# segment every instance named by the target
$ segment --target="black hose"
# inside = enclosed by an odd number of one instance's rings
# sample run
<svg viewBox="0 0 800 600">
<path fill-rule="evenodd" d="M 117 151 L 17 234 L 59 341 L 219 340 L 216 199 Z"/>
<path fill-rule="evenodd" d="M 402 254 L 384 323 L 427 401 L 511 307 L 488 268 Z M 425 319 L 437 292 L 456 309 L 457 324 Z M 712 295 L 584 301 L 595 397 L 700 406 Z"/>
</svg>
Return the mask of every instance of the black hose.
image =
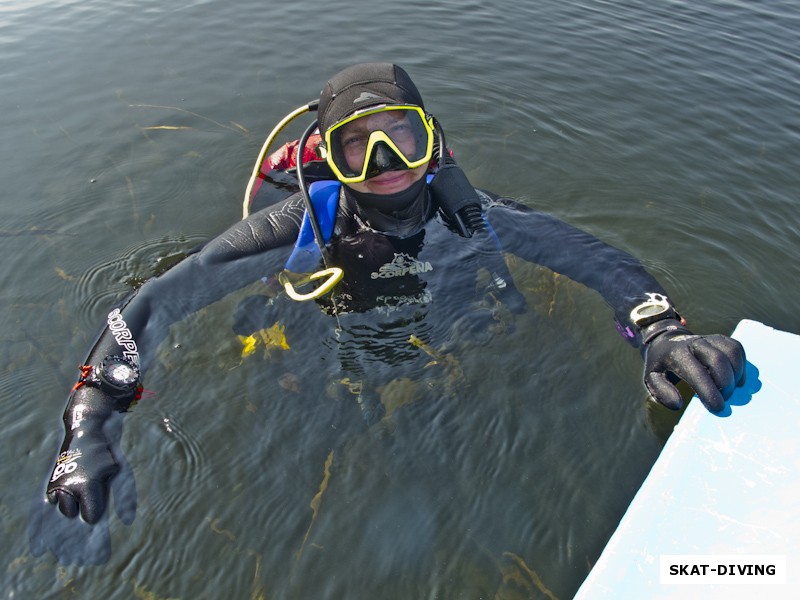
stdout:
<svg viewBox="0 0 800 600">
<path fill-rule="evenodd" d="M 302 196 L 316 242 L 320 250 L 324 262 L 327 268 L 329 263 L 327 250 L 324 238 L 312 203 L 310 197 L 304 174 L 303 161 L 303 154 L 307 141 L 318 125 L 318 121 L 314 120 L 305 131 L 300 139 L 297 151 L 296 170 L 301 196 Z"/>
</svg>

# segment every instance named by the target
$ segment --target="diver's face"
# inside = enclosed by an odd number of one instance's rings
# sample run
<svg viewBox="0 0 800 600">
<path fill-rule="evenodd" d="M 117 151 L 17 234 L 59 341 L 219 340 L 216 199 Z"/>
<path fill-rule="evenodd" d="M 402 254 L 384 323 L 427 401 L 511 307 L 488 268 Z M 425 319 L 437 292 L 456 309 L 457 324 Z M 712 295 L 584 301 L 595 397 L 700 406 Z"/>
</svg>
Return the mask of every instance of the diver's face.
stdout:
<svg viewBox="0 0 800 600">
<path fill-rule="evenodd" d="M 366 158 L 365 154 L 370 134 L 374 131 L 380 130 L 386 133 L 405 156 L 410 159 L 417 150 L 415 137 L 404 111 L 386 111 L 372 114 L 355 120 L 344 126 L 341 138 L 345 159 L 352 170 L 360 170 Z M 362 182 L 347 184 L 353 189 L 359 192 L 377 194 L 394 194 L 404 190 L 421 179 L 427 171 L 427 164 L 412 170 L 407 169 L 387 171 L 381 173 Z"/>
</svg>

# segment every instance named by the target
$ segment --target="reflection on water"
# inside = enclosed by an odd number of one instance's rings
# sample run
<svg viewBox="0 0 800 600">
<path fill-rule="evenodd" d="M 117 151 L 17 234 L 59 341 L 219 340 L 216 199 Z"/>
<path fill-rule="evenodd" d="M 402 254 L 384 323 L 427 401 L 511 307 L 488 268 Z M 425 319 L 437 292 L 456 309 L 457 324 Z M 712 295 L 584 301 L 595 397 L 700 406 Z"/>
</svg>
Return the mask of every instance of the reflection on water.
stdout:
<svg viewBox="0 0 800 600">
<path fill-rule="evenodd" d="M 342 371 L 334 324 L 323 313 L 288 304 L 258 321 L 261 287 L 241 291 L 173 327 L 144 383 L 149 393 L 126 418 L 120 445 L 134 473 L 139 507 L 130 527 L 112 515 L 107 524 L 113 551 L 103 567 L 61 567 L 49 556 L 31 557 L 26 532 L 30 503 L 59 445 L 65 397 L 110 305 L 173 257 L 209 239 L 239 218 L 244 187 L 263 139 L 280 117 L 317 95 L 328 75 L 357 60 L 395 60 L 410 70 L 472 182 L 555 214 L 643 258 L 699 332 L 729 331 L 744 317 L 800 333 L 800 321 L 788 301 L 798 295 L 797 171 L 793 163 L 800 133 L 795 6 L 782 0 L 749 5 L 719 1 L 660 5 L 645 2 L 411 3 L 402 36 L 386 28 L 386 3 L 327 2 L 325 12 L 298 5 L 265 6 L 251 2 L 19 2 L 0 4 L 0 122 L 8 142 L 0 148 L 3 276 L 0 396 L 8 454 L 2 473 L 4 590 L 17 597 L 197 598 L 569 598 L 580 586 L 678 417 L 646 404 L 637 355 L 616 337 L 607 309 L 594 294 L 538 267 L 512 262 L 511 269 L 530 309 L 479 340 L 402 328 L 394 343 L 415 369 L 382 374 L 364 388 L 361 378 Z M 354 344 L 344 346 L 356 362 L 363 358 Z"/>
</svg>

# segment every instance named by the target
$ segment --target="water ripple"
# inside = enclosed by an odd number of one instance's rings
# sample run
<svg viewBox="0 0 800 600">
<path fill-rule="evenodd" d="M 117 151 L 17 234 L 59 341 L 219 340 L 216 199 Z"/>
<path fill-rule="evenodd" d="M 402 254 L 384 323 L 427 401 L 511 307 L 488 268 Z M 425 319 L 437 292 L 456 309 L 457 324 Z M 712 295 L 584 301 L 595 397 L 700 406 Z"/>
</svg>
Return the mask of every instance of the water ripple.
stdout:
<svg viewBox="0 0 800 600">
<path fill-rule="evenodd" d="M 80 306 L 79 319 L 86 326 L 96 329 L 99 325 L 96 321 L 98 314 L 104 314 L 127 293 L 138 287 L 149 278 L 158 274 L 189 251 L 208 239 L 198 234 L 191 234 L 157 240 L 147 240 L 128 248 L 121 254 L 108 261 L 96 264 L 83 274 L 78 281 L 75 289 L 76 303 Z"/>
</svg>

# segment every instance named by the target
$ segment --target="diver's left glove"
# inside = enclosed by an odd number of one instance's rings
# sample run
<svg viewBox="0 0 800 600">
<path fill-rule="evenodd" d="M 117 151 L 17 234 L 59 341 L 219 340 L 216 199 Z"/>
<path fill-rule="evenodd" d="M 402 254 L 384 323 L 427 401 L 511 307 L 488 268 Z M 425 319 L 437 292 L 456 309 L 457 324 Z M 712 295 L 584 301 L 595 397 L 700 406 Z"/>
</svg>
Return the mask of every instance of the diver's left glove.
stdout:
<svg viewBox="0 0 800 600">
<path fill-rule="evenodd" d="M 678 319 L 668 318 L 649 324 L 641 330 L 642 340 L 644 347 L 644 383 L 653 398 L 670 409 L 677 410 L 683 406 L 682 396 L 675 385 L 679 379 L 685 381 L 694 391 L 709 411 L 718 412 L 724 408 L 724 403 L 731 395 L 736 387 L 745 384 L 745 350 L 739 342 L 725 335 L 694 335 Z"/>
</svg>

